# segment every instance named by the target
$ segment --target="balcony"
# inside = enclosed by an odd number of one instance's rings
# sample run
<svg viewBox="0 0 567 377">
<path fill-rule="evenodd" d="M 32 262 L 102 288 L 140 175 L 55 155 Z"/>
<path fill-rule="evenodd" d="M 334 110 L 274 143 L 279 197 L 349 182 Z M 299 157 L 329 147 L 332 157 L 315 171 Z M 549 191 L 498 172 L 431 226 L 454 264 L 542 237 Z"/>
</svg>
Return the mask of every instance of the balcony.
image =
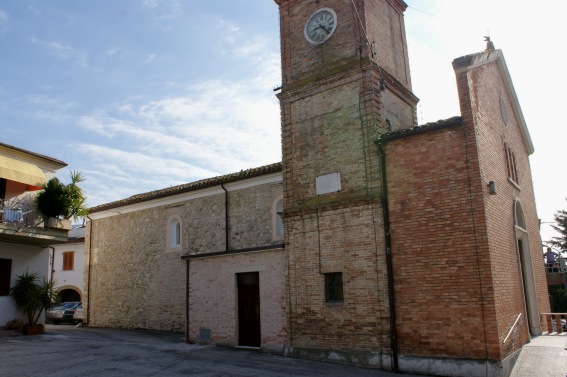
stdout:
<svg viewBox="0 0 567 377">
<path fill-rule="evenodd" d="M 68 227 L 60 225 L 61 220 L 51 219 L 49 220 L 56 220 L 54 224 L 48 223 L 49 227 L 45 226 L 43 217 L 39 212 L 33 203 L 15 199 L 9 200 L 0 199 L 0 242 L 3 241 L 42 246 L 67 242 L 68 234 Z"/>
<path fill-rule="evenodd" d="M 567 266 L 566 263 L 567 261 L 560 256 L 559 256 L 558 260 L 545 264 L 547 282 L 548 286 L 557 285 L 565 285 L 567 280 L 566 279 Z"/>
</svg>

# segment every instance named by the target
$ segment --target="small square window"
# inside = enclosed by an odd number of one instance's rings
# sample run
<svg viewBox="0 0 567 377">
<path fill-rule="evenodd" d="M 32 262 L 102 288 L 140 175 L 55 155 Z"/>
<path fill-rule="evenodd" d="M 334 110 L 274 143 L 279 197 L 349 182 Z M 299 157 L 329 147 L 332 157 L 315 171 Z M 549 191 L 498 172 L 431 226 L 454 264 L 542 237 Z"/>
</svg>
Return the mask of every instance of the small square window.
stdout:
<svg viewBox="0 0 567 377">
<path fill-rule="evenodd" d="M 63 263 L 62 270 L 65 271 L 73 270 L 74 268 L 74 252 L 65 252 L 61 255 L 63 255 Z"/>
<path fill-rule="evenodd" d="M 335 272 L 333 273 L 328 273 L 324 274 L 325 278 L 325 302 L 343 302 L 344 300 L 343 291 L 343 287 L 342 272 Z"/>
</svg>

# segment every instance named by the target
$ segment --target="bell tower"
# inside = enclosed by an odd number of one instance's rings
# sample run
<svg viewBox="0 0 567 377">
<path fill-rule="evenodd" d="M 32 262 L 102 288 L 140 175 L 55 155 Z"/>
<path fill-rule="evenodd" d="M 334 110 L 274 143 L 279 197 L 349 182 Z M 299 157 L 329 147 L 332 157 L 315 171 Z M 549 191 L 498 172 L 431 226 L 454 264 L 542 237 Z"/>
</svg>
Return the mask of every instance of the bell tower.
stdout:
<svg viewBox="0 0 567 377">
<path fill-rule="evenodd" d="M 293 184 L 286 191 L 287 206 L 311 201 L 315 196 L 335 188 L 343 194 L 368 197 L 379 194 L 378 162 L 373 141 L 380 133 L 416 126 L 416 107 L 418 99 L 412 94 L 403 13 L 407 5 L 400 0 L 276 0 L 280 8 L 282 75 L 282 87 L 279 95 L 282 113 L 283 160 L 286 173 Z M 316 187 L 316 182 L 331 182 L 331 188 Z"/>
<path fill-rule="evenodd" d="M 416 123 L 416 107 L 418 100 L 412 93 L 403 14 L 407 6 L 402 0 L 275 0 L 279 7 L 281 36 L 282 86 L 278 97 L 281 105 L 284 194 L 284 212 L 286 249 L 288 253 L 288 280 L 290 291 L 290 340 L 292 352 L 305 357 L 311 352 L 338 352 L 348 359 L 350 353 L 369 356 L 359 364 L 384 367 L 392 352 L 385 240 L 382 214 L 380 158 L 373 140 L 381 133 L 414 127 Z"/>
</svg>

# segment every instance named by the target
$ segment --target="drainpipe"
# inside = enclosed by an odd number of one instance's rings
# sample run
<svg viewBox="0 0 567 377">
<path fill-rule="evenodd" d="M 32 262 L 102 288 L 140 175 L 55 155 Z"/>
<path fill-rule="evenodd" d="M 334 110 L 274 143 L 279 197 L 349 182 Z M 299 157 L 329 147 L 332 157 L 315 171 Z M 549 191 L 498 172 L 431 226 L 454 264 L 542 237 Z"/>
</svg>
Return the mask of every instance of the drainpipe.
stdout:
<svg viewBox="0 0 567 377">
<path fill-rule="evenodd" d="M 54 247 L 50 246 L 46 246 L 52 250 L 51 257 L 51 266 L 50 277 L 50 281 L 53 282 L 54 280 L 54 271 L 55 273 L 54 263 L 55 251 Z"/>
<path fill-rule="evenodd" d="M 189 335 L 189 314 L 190 316 L 189 307 L 189 302 L 190 304 L 189 296 L 190 280 L 189 282 L 190 272 L 190 259 L 186 259 L 186 292 L 185 296 L 186 302 L 186 307 L 185 318 L 186 322 L 185 331 L 185 343 L 189 343 L 190 336 Z"/>
<path fill-rule="evenodd" d="M 91 298 L 91 279 L 92 257 L 92 246 L 93 232 L 94 222 L 92 218 L 91 219 L 87 213 L 86 217 L 90 220 L 89 239 L 89 251 L 88 274 L 88 279 L 87 286 L 88 284 L 87 301 L 87 315 L 86 319 L 87 319 L 86 325 L 89 325 L 90 317 L 90 312 L 91 304 L 90 306 Z"/>
<path fill-rule="evenodd" d="M 394 289 L 393 269 L 391 243 L 390 222 L 389 218 L 388 201 L 386 165 L 386 158 L 381 141 L 378 139 L 376 142 L 378 148 L 380 159 L 381 180 L 382 188 L 382 197 L 383 217 L 385 236 L 386 257 L 387 269 L 388 292 L 389 296 L 390 319 L 392 359 L 392 363 L 391 367 L 394 372 L 398 372 L 398 347 L 397 338 L 396 313 Z"/>
<path fill-rule="evenodd" d="M 221 184 L 221 188 L 225 191 L 225 247 L 227 252 L 229 249 L 229 217 L 228 196 L 228 192 L 224 186 L 224 184 Z"/>
</svg>

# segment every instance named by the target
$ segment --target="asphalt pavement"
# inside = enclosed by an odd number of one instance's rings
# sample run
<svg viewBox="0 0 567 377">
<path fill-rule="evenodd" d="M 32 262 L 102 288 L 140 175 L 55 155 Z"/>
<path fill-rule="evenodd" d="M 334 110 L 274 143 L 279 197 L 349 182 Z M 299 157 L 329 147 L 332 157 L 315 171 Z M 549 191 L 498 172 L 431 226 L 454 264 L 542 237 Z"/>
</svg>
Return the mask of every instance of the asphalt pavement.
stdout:
<svg viewBox="0 0 567 377">
<path fill-rule="evenodd" d="M 337 377 L 359 376 L 386 377 L 419 377 L 411 374 L 397 374 L 379 370 L 284 357 L 254 351 L 219 348 L 212 346 L 185 344 L 183 334 L 166 332 L 87 328 L 70 325 L 46 325 L 46 334 L 30 337 L 4 330 L 0 331 L 0 377 L 56 377 L 95 376 L 99 377 L 130 376 L 200 376 L 204 377 L 239 376 L 314 376 Z M 510 377 L 567 377 L 567 336 L 562 334 L 554 336 L 542 336 L 535 338 L 523 348 Z"/>
<path fill-rule="evenodd" d="M 182 334 L 162 332 L 88 328 L 69 325 L 46 325 L 46 334 L 31 336 L 11 336 L 5 333 L 0 338 L 0 376 L 9 377 L 40 376 L 44 377 L 107 376 L 204 376 L 209 377 L 232 376 L 311 376 L 340 377 L 355 376 L 392 377 L 401 375 L 379 370 L 290 358 L 252 351 L 228 349 L 199 345 L 186 344 Z M 418 377 L 405 373 L 404 377 Z"/>
</svg>

